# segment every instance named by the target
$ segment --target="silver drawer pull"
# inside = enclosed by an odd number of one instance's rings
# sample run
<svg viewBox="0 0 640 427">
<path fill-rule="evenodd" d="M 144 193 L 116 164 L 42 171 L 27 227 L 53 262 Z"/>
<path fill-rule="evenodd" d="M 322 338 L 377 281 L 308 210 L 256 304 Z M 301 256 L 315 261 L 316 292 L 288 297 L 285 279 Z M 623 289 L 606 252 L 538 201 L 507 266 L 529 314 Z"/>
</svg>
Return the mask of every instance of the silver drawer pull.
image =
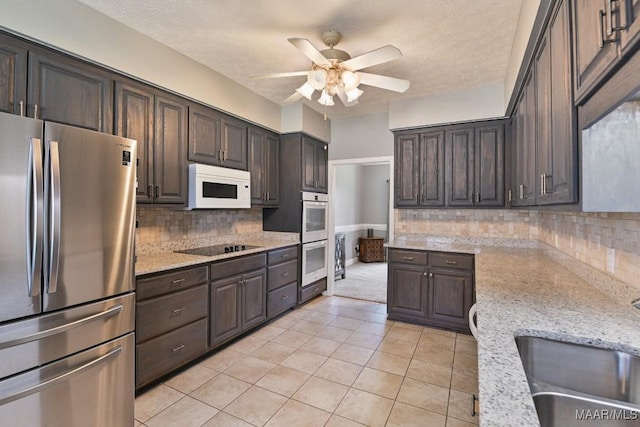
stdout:
<svg viewBox="0 0 640 427">
<path fill-rule="evenodd" d="M 177 279 L 172 281 L 171 283 L 172 285 L 176 285 L 180 284 L 186 280 L 187 279 L 183 278 L 181 279 Z"/>
<path fill-rule="evenodd" d="M 287 295 L 284 296 L 280 299 L 283 301 L 289 298 L 289 296 Z"/>
<path fill-rule="evenodd" d="M 181 308 L 174 309 L 173 308 L 172 313 L 177 314 L 175 313 L 179 313 L 185 310 L 187 308 L 185 307 L 179 307 Z"/>
<path fill-rule="evenodd" d="M 314 292 L 320 291 L 318 290 L 320 289 L 316 287 L 314 290 Z"/>
<path fill-rule="evenodd" d="M 445 263 L 451 265 L 457 265 L 457 261 L 447 260 L 445 260 Z"/>
<path fill-rule="evenodd" d="M 405 260 L 410 261 L 414 260 L 414 257 L 406 257 L 406 256 L 402 258 Z"/>
<path fill-rule="evenodd" d="M 286 253 L 284 254 L 283 255 L 282 253 L 281 258 L 287 258 L 288 256 L 288 254 Z"/>
<path fill-rule="evenodd" d="M 284 277 L 288 276 L 290 274 L 287 272 L 283 273 L 282 272 L 281 276 Z"/>
<path fill-rule="evenodd" d="M 184 344 L 183 344 L 176 347 L 171 350 L 172 352 L 176 352 L 181 350 L 186 347 L 185 346 Z"/>
</svg>

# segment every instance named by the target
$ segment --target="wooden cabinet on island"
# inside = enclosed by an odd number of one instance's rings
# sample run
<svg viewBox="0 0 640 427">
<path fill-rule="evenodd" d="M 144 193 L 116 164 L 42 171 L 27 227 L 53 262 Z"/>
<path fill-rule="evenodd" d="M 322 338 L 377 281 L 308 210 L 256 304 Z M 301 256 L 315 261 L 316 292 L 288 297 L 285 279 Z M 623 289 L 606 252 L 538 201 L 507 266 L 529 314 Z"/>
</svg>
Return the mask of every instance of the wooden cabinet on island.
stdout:
<svg viewBox="0 0 640 427">
<path fill-rule="evenodd" d="M 411 322 L 469 333 L 468 313 L 475 300 L 474 263 L 474 255 L 470 254 L 452 253 L 390 248 L 389 253 L 387 307 L 389 319 Z"/>
</svg>

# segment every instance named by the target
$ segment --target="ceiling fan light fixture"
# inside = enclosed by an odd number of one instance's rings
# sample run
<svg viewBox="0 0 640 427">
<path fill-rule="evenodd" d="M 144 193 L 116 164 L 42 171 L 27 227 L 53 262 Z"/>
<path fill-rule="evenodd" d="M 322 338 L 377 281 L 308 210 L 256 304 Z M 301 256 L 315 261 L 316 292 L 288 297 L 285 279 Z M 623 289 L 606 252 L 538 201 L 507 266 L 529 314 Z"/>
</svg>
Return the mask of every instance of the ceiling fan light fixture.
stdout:
<svg viewBox="0 0 640 427">
<path fill-rule="evenodd" d="M 347 99 L 349 103 L 359 100 L 358 99 L 364 92 L 365 91 L 359 89 L 355 86 L 353 89 L 346 91 Z"/>
<path fill-rule="evenodd" d="M 343 70 L 340 76 L 341 81 L 344 86 L 345 91 L 349 92 L 350 91 L 358 86 L 360 82 L 360 77 L 358 73 L 348 70 Z"/>
<path fill-rule="evenodd" d="M 310 100 L 311 100 L 311 96 L 314 92 L 315 90 L 313 86 L 312 86 L 307 82 L 305 82 L 302 86 L 296 89 L 297 92 L 301 95 Z"/>
<path fill-rule="evenodd" d="M 331 106 L 335 105 L 333 100 L 333 96 L 329 95 L 326 89 L 323 89 L 320 97 L 317 102 L 323 105 L 327 106 Z"/>
<path fill-rule="evenodd" d="M 327 81 L 327 74 L 326 70 L 319 68 L 309 72 L 307 78 L 307 82 L 313 89 L 321 91 L 326 85 Z"/>
</svg>

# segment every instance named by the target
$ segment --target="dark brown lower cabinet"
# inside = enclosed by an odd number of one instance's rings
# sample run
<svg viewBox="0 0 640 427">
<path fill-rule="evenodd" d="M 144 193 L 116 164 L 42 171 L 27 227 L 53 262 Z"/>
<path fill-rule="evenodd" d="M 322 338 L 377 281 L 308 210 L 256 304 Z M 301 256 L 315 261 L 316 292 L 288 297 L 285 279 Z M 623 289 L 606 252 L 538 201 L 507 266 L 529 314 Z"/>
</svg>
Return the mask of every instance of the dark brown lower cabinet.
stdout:
<svg viewBox="0 0 640 427">
<path fill-rule="evenodd" d="M 307 286 L 299 288 L 298 299 L 299 304 L 304 303 L 319 295 L 327 289 L 327 279 L 323 278 Z"/>
<path fill-rule="evenodd" d="M 281 249 L 277 249 L 269 252 L 267 257 L 268 261 L 267 286 L 267 317 L 270 319 L 293 307 L 297 304 L 298 278 L 298 245 Z"/>
<path fill-rule="evenodd" d="M 389 319 L 411 322 L 469 333 L 468 312 L 475 299 L 474 274 L 474 256 L 470 254 L 393 249 L 389 249 L 387 312 Z"/>
</svg>

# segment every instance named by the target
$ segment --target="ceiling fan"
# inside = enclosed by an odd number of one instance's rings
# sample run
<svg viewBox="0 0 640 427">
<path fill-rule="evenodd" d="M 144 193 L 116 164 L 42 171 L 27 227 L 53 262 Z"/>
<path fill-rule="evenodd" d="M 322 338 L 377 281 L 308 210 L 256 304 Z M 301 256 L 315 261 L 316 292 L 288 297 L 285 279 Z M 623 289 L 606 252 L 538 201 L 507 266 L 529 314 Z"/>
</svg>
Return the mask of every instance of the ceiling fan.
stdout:
<svg viewBox="0 0 640 427">
<path fill-rule="evenodd" d="M 291 38 L 287 40 L 302 52 L 313 63 L 310 71 L 300 71 L 254 75 L 253 78 L 274 78 L 300 76 L 307 76 L 307 81 L 283 102 L 288 103 L 295 102 L 304 97 L 310 100 L 316 90 L 322 92 L 317 102 L 328 107 L 334 105 L 333 97 L 337 95 L 345 106 L 349 107 L 358 104 L 358 98 L 365 92 L 357 87 L 361 84 L 403 93 L 410 87 L 410 82 L 406 80 L 374 74 L 366 73 L 359 70 L 400 58 L 402 54 L 398 48 L 388 45 L 353 58 L 347 52 L 335 48 L 342 36 L 339 32 L 331 30 L 322 33 L 322 40 L 328 48 L 321 51 L 315 48 L 307 39 L 299 38 Z"/>
</svg>

